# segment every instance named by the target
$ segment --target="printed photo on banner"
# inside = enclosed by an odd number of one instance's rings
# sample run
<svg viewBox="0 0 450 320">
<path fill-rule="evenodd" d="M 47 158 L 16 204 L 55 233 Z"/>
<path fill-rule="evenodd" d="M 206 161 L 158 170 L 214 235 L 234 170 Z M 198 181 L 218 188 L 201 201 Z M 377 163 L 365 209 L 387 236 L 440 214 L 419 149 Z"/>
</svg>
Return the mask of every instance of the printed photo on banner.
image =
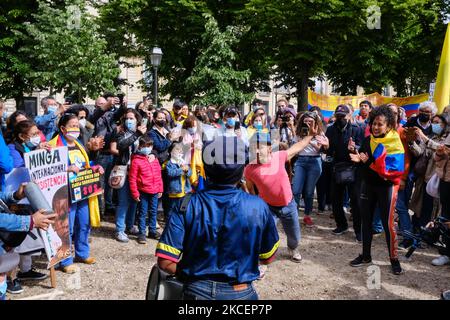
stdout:
<svg viewBox="0 0 450 320">
<path fill-rule="evenodd" d="M 24 154 L 25 164 L 29 172 L 30 180 L 36 183 L 44 195 L 47 202 L 57 216 L 53 227 L 50 226 L 47 231 L 40 230 L 45 245 L 45 249 L 49 262 L 47 267 L 50 268 L 70 256 L 69 225 L 69 205 L 68 200 L 69 196 L 68 185 L 67 165 L 68 151 L 67 147 L 54 148 L 49 151 L 45 150 L 37 150 Z"/>
</svg>

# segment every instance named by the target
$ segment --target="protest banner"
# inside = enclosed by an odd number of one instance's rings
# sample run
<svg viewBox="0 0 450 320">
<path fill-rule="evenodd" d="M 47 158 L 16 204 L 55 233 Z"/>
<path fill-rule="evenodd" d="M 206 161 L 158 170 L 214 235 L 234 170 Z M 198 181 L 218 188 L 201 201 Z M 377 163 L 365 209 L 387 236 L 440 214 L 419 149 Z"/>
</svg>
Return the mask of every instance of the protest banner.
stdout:
<svg viewBox="0 0 450 320">
<path fill-rule="evenodd" d="M 57 215 L 54 226 L 50 226 L 47 231 L 39 230 L 44 241 L 45 249 L 49 262 L 47 267 L 50 269 L 58 263 L 70 256 L 71 252 L 70 247 L 69 214 L 69 203 L 67 167 L 68 151 L 67 147 L 62 147 L 58 148 L 54 148 L 49 151 L 45 150 L 38 150 L 30 152 L 24 154 L 25 165 L 29 172 L 30 180 L 36 183 L 39 187 L 44 195 L 46 200 L 50 206 Z"/>
<path fill-rule="evenodd" d="M 407 97 L 389 97 L 383 96 L 378 93 L 374 93 L 361 96 L 332 96 L 324 95 L 311 91 L 313 90 L 308 89 L 308 110 L 313 106 L 317 106 L 321 108 L 324 118 L 328 120 L 333 114 L 337 106 L 341 104 L 351 104 L 355 110 L 354 115 L 359 114 L 359 103 L 365 100 L 369 101 L 376 106 L 389 103 L 394 103 L 398 106 L 404 108 L 407 116 L 409 116 L 418 111 L 419 104 L 428 100 L 429 94 L 424 94 Z"/>
<path fill-rule="evenodd" d="M 71 202 L 73 203 L 82 201 L 91 197 L 99 195 L 103 192 L 100 181 L 100 173 L 94 171 L 90 168 L 80 171 L 70 179 L 70 184 Z"/>
</svg>

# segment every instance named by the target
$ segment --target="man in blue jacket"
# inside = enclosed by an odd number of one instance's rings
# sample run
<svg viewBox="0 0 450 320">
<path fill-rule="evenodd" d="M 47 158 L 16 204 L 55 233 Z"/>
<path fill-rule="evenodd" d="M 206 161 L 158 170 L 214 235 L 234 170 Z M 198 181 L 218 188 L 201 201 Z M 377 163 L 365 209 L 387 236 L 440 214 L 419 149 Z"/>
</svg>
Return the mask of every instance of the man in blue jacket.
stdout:
<svg viewBox="0 0 450 320">
<path fill-rule="evenodd" d="M 206 145 L 202 154 L 208 183 L 206 188 L 193 195 L 187 205 L 186 210 L 174 210 L 159 242 L 156 251 L 159 267 L 169 273 L 174 274 L 184 283 L 183 297 L 187 300 L 231 300 L 236 299 L 257 300 L 258 296 L 252 284 L 259 276 L 258 263 L 267 264 L 272 262 L 279 245 L 279 239 L 274 220 L 266 203 L 258 197 L 246 193 L 236 187 L 242 177 L 246 159 L 245 144 L 236 137 L 217 137 L 214 141 Z"/>
</svg>

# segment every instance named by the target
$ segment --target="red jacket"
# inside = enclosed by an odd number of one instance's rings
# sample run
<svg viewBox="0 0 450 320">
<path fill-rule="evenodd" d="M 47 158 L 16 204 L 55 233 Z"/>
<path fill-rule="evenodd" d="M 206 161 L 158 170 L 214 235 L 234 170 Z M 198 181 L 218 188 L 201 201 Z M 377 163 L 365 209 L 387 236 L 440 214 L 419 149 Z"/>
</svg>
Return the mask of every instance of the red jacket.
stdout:
<svg viewBox="0 0 450 320">
<path fill-rule="evenodd" d="M 161 171 L 161 167 L 157 158 L 150 163 L 146 156 L 138 154 L 132 155 L 130 170 L 129 173 L 129 181 L 131 193 L 133 198 L 135 199 L 139 198 L 141 192 L 151 194 L 163 193 L 163 184 Z"/>
</svg>

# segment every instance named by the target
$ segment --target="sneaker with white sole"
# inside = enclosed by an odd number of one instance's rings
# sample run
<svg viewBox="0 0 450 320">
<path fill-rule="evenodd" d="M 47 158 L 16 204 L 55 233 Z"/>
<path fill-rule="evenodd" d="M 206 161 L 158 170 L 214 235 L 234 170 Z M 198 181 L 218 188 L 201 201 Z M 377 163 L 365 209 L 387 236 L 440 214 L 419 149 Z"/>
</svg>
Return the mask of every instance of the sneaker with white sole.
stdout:
<svg viewBox="0 0 450 320">
<path fill-rule="evenodd" d="M 135 236 L 139 235 L 139 230 L 137 226 L 133 225 L 131 228 L 127 229 L 126 228 L 125 234 L 126 234 L 130 235 Z"/>
<path fill-rule="evenodd" d="M 450 258 L 447 256 L 443 255 L 439 256 L 439 257 L 432 260 L 432 265 L 437 266 L 442 266 L 450 263 Z"/>
<path fill-rule="evenodd" d="M 260 280 L 264 278 L 267 270 L 267 265 L 259 265 L 259 268 L 258 266 L 260 274 L 258 278 L 258 280 Z"/>
<path fill-rule="evenodd" d="M 302 261 L 302 257 L 297 248 L 293 250 L 288 248 L 288 251 L 290 256 L 290 260 L 294 262 L 299 263 Z"/>
<path fill-rule="evenodd" d="M 123 232 L 118 232 L 115 237 L 117 241 L 124 243 L 127 243 L 129 240 L 128 236 Z"/>
</svg>

